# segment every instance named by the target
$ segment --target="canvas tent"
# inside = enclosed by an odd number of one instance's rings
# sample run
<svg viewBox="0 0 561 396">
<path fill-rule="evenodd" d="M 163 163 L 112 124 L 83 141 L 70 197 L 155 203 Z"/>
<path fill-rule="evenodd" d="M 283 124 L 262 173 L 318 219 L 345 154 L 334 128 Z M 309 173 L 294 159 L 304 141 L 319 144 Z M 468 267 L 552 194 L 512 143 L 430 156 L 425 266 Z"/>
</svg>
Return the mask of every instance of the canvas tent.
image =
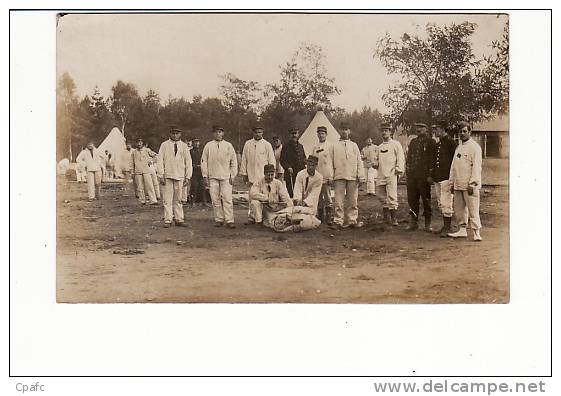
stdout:
<svg viewBox="0 0 561 396">
<path fill-rule="evenodd" d="M 303 145 L 306 155 L 309 156 L 312 152 L 314 146 L 318 144 L 317 129 L 318 126 L 325 126 L 327 129 L 327 141 L 334 143 L 340 141 L 340 136 L 339 134 L 328 119 L 323 111 L 319 110 L 314 117 L 304 132 L 299 139 L 299 142 Z"/>
<path fill-rule="evenodd" d="M 112 156 L 115 160 L 116 174 L 120 175 L 121 164 L 120 161 L 122 161 L 122 154 L 126 149 L 126 140 L 125 138 L 117 127 L 114 127 L 103 141 L 98 147 L 99 150 L 105 154 L 106 149 Z"/>
</svg>

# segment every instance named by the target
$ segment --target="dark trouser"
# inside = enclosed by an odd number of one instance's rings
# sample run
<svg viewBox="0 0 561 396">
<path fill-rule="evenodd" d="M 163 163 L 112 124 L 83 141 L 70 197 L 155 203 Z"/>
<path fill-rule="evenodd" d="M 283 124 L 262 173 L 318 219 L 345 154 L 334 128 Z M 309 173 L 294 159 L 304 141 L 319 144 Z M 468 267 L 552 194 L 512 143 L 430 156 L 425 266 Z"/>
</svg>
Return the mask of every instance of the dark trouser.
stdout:
<svg viewBox="0 0 561 396">
<path fill-rule="evenodd" d="M 208 202 L 202 176 L 200 169 L 194 168 L 191 183 L 191 187 L 190 192 L 191 198 L 191 202 L 194 203 L 204 202 L 204 203 Z"/>
<path fill-rule="evenodd" d="M 431 217 L 432 213 L 431 208 L 431 186 L 425 178 L 411 177 L 407 177 L 407 189 L 408 203 L 411 210 L 419 217 L 420 199 L 422 200 L 423 206 L 423 216 L 426 218 Z"/>
<path fill-rule="evenodd" d="M 298 171 L 293 171 L 292 175 L 289 172 L 285 170 L 284 177 L 286 184 L 287 190 L 290 197 L 293 198 L 293 189 Z"/>
</svg>

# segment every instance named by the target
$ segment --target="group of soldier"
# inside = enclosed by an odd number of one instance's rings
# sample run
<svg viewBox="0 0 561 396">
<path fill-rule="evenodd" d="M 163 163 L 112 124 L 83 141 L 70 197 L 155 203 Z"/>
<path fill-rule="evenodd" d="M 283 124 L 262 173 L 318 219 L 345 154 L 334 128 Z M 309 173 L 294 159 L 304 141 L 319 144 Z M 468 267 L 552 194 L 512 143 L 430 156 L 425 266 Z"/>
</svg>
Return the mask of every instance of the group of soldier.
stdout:
<svg viewBox="0 0 561 396">
<path fill-rule="evenodd" d="M 360 184 L 367 181 L 367 194 L 377 196 L 382 205 L 384 225 L 398 226 L 397 211 L 399 204 L 397 190 L 399 178 L 406 175 L 407 197 L 409 208 L 409 231 L 418 230 L 421 204 L 423 209 L 424 230 L 432 232 L 431 188 L 434 183 L 438 203 L 443 219 L 443 227 L 437 231 L 441 236 L 467 237 L 467 225 L 471 225 L 474 241 L 480 241 L 479 192 L 481 185 L 481 148 L 471 137 L 471 126 L 461 121 L 458 125 L 460 143 L 456 144 L 446 131 L 446 126 L 441 123 L 431 124 L 432 137 L 426 124 L 415 123 L 416 137 L 409 143 L 406 159 L 401 143 L 392 139 L 391 124 L 381 124 L 382 142 L 376 147 L 369 138 L 361 153 L 357 144 L 350 139 L 351 131 L 349 125 L 343 123 L 339 129 L 340 139 L 336 142 L 327 142 L 327 127 L 317 126 L 317 143 L 307 158 L 303 146 L 299 143 L 300 131 L 297 127 L 290 127 L 290 139 L 283 145 L 279 136 L 274 136 L 271 144 L 263 138 L 264 127 L 257 125 L 252 128 L 253 138 L 245 142 L 240 158 L 231 143 L 224 140 L 224 129 L 218 125 L 212 127 L 212 139 L 200 151 L 200 141 L 196 139 L 191 147 L 181 140 L 182 131 L 174 125 L 170 127 L 168 140 L 162 143 L 157 153 L 149 149 L 140 138 L 136 141 L 136 150 L 128 146 L 124 156 L 123 176 L 127 183 L 132 174 L 138 199 L 144 204 L 157 205 L 161 195 L 164 211 L 164 227 L 186 226 L 183 204 L 190 192 L 191 199 L 205 203 L 208 191 L 214 214 L 214 226 L 235 228 L 233 204 L 233 186 L 235 177 L 239 174 L 248 188 L 249 210 L 244 224 L 248 226 L 262 224 L 270 228 L 276 214 L 291 207 L 325 222 L 334 230 L 364 227 L 359 219 L 358 194 Z M 97 172 L 95 147 L 90 143 L 77 159 L 87 170 L 89 199 L 98 198 L 100 177 Z M 458 231 L 452 232 L 452 219 L 455 213 Z"/>
</svg>

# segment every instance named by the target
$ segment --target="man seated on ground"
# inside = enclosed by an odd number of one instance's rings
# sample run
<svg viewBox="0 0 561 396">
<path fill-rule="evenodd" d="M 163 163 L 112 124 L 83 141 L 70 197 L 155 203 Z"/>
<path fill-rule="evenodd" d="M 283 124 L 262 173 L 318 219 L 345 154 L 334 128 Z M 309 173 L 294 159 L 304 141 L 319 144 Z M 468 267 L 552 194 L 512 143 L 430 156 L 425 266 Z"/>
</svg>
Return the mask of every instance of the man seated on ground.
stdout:
<svg viewBox="0 0 561 396">
<path fill-rule="evenodd" d="M 306 169 L 301 170 L 297 175 L 294 187 L 294 193 L 293 198 L 295 206 L 311 207 L 314 216 L 317 212 L 318 203 L 323 181 L 323 177 L 316 169 L 319 160 L 317 156 L 310 155 L 306 162 Z"/>
<path fill-rule="evenodd" d="M 266 226 L 270 226 L 270 221 L 274 213 L 289 206 L 292 206 L 292 202 L 286 188 L 282 182 L 275 178 L 275 166 L 272 164 L 266 164 L 264 167 L 264 177 L 252 185 L 249 191 L 250 208 L 248 218 L 246 225 L 261 224 Z"/>
</svg>

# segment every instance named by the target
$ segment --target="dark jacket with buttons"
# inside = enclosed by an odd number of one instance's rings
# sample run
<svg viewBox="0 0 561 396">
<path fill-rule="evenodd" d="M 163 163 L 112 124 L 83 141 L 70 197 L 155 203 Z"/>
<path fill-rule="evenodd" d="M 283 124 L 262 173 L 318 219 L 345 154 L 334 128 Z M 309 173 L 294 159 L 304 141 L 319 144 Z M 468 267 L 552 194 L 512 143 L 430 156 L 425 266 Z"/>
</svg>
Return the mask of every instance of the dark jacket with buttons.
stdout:
<svg viewBox="0 0 561 396">
<path fill-rule="evenodd" d="M 449 179 L 450 169 L 456 148 L 456 144 L 454 140 L 447 135 L 439 140 L 436 144 L 436 152 L 435 165 L 432 173 L 432 177 L 435 182 L 440 182 Z"/>
<path fill-rule="evenodd" d="M 408 151 L 406 164 L 407 172 L 407 178 L 423 178 L 425 179 L 432 175 L 435 163 L 436 144 L 434 140 L 427 136 L 418 136 L 410 142 Z"/>
</svg>

